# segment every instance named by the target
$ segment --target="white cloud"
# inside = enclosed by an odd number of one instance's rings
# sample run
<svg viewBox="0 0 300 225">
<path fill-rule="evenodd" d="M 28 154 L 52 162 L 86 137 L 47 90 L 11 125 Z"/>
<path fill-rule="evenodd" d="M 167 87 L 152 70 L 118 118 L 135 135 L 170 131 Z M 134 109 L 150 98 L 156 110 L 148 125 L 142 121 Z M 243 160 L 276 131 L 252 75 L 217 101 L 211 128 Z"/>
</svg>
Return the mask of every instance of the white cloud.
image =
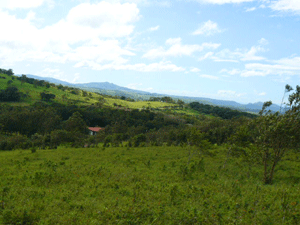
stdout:
<svg viewBox="0 0 300 225">
<path fill-rule="evenodd" d="M 0 9 L 3 8 L 11 9 L 24 8 L 24 9 L 35 8 L 41 6 L 47 0 L 1 0 L 0 3 Z"/>
<path fill-rule="evenodd" d="M 161 27 L 159 25 L 154 27 L 149 28 L 149 31 L 156 31 Z"/>
<path fill-rule="evenodd" d="M 266 94 L 266 92 L 261 92 L 263 93 L 258 93 L 259 96 L 265 96 Z"/>
<path fill-rule="evenodd" d="M 209 58 L 213 59 L 214 61 L 221 62 L 239 62 L 239 59 L 242 58 L 242 54 L 240 49 L 234 50 L 236 51 L 231 51 L 228 49 L 224 49 L 212 55 Z"/>
<path fill-rule="evenodd" d="M 236 3 L 251 2 L 256 0 L 193 0 L 201 3 L 219 4 L 221 5 L 222 4 L 232 3 Z"/>
<path fill-rule="evenodd" d="M 147 88 L 142 88 L 140 87 L 144 85 L 141 83 L 130 83 L 132 84 L 128 84 L 126 87 L 130 89 L 139 90 L 145 91 L 147 92 L 155 90 L 151 87 Z"/>
<path fill-rule="evenodd" d="M 271 9 L 278 11 L 291 12 L 300 13 L 300 1 L 298 0 L 278 0 L 276 1 L 272 1 L 270 5 Z"/>
<path fill-rule="evenodd" d="M 181 38 L 170 38 L 166 40 L 166 44 L 169 45 L 180 45 L 182 40 Z"/>
<path fill-rule="evenodd" d="M 214 52 L 209 52 L 207 53 L 202 57 L 199 58 L 199 61 L 206 60 L 204 59 L 210 58 L 212 58 L 210 57 L 214 55 Z"/>
<path fill-rule="evenodd" d="M 109 69 L 114 70 L 128 70 L 142 72 L 155 72 L 166 71 L 177 72 L 181 72 L 185 71 L 185 69 L 177 66 L 168 61 L 162 61 L 158 63 L 146 64 L 142 63 L 136 64 L 103 64 L 105 65 L 95 63 L 93 62 L 87 62 L 86 61 L 84 65 L 79 65 L 76 67 L 88 66 L 95 70 L 105 70 Z"/>
<path fill-rule="evenodd" d="M 256 7 L 250 7 L 252 8 L 248 8 L 247 7 L 246 12 L 251 12 L 256 10 Z"/>
<path fill-rule="evenodd" d="M 243 61 L 257 61 L 264 60 L 265 58 L 260 56 L 256 56 L 256 53 L 261 52 L 265 52 L 265 49 L 259 46 L 252 46 L 250 50 L 244 53 L 241 59 Z"/>
<path fill-rule="evenodd" d="M 238 69 L 226 70 L 228 69 L 223 69 L 219 72 L 222 73 L 226 73 L 232 75 L 236 75 L 241 73 L 242 72 Z"/>
<path fill-rule="evenodd" d="M 199 75 L 199 77 L 204 78 L 215 80 L 218 80 L 219 78 L 219 77 L 211 75 L 203 74 L 201 75 Z"/>
<path fill-rule="evenodd" d="M 253 46 L 249 49 L 236 49 L 232 51 L 228 49 L 224 49 L 216 53 L 212 52 L 209 52 L 204 56 L 199 59 L 200 61 L 208 58 L 213 60 L 217 62 L 233 62 L 237 63 L 243 61 L 259 61 L 266 60 L 265 57 L 260 56 L 256 55 L 261 52 L 266 52 L 267 50 L 263 47 L 261 46 L 269 44 L 268 43 L 268 41 L 264 38 L 262 38 L 258 41 L 260 45 L 256 46 Z"/>
<path fill-rule="evenodd" d="M 259 40 L 259 44 L 262 45 L 268 45 L 269 44 L 268 40 L 264 39 L 266 38 L 262 38 Z"/>
<path fill-rule="evenodd" d="M 153 6 L 166 7 L 170 7 L 172 5 L 170 0 L 105 0 L 113 3 L 134 3 L 138 5 L 146 6 Z M 89 2 L 91 0 L 84 0 Z"/>
<path fill-rule="evenodd" d="M 126 36 L 132 33 L 134 26 L 131 24 L 135 22 L 140 18 L 139 14 L 139 10 L 135 4 L 131 4 L 127 3 L 123 4 L 118 3 L 114 4 L 109 3 L 104 1 L 97 4 L 93 4 L 85 3 L 79 5 L 71 9 L 67 16 L 66 20 L 61 20 L 58 24 L 53 26 L 54 30 L 60 31 L 70 39 L 70 35 L 76 35 L 80 34 L 80 38 L 84 38 L 97 36 L 108 37 L 119 37 Z M 82 31 L 85 34 L 81 34 Z"/>
<path fill-rule="evenodd" d="M 38 75 L 42 77 L 53 77 L 58 79 L 62 79 L 64 76 L 63 77 L 64 73 L 58 69 L 47 68 L 42 71 L 37 73 L 37 75 Z"/>
<path fill-rule="evenodd" d="M 142 86 L 144 84 L 140 83 L 132 83 L 130 84 L 129 84 L 125 87 L 132 89 L 138 89 L 138 86 Z"/>
<path fill-rule="evenodd" d="M 76 73 L 75 72 L 74 77 L 72 81 L 72 83 L 77 83 L 77 82 L 80 78 L 80 73 Z"/>
<path fill-rule="evenodd" d="M 47 37 L 44 37 L 40 30 L 33 26 L 28 19 L 18 19 L 12 16 L 5 12 L 0 12 L 0 21 L 7 21 L 1 24 L 1 29 L 11 31 L 3 35 L 0 36 L 0 59 L 3 63 L 8 65 L 12 65 L 16 62 L 27 61 L 25 60 L 32 61 L 61 62 L 63 62 L 63 58 L 56 52 L 57 48 L 57 44 L 53 43 L 53 44 L 48 42 Z M 47 48 L 47 42 L 49 43 Z"/>
<path fill-rule="evenodd" d="M 143 4 L 147 6 L 149 5 L 153 5 L 165 7 L 169 7 L 171 4 L 172 3 L 168 0 L 162 1 L 164 0 L 116 0 L 114 1 L 121 2 L 130 2 L 138 4 Z"/>
<path fill-rule="evenodd" d="M 83 3 L 75 7 L 70 10 L 67 16 L 67 21 L 83 26 L 97 28 L 101 27 L 104 23 L 119 24 L 125 24 L 129 23 L 134 22 L 139 19 L 139 10 L 135 4 L 131 4 L 127 3 L 123 4 L 112 4 L 104 1 L 96 4 Z"/>
<path fill-rule="evenodd" d="M 275 61 L 276 63 L 286 66 L 290 67 L 291 69 L 295 69 L 300 70 L 300 57 L 295 57 L 291 58 L 283 58 Z"/>
<path fill-rule="evenodd" d="M 245 77 L 256 76 L 265 76 L 269 75 L 286 76 L 286 77 L 300 74 L 300 57 L 296 57 L 292 58 L 283 58 L 279 60 L 276 60 L 270 61 L 270 64 L 255 63 L 247 64 L 245 65 L 245 69 L 241 74 L 241 76 Z"/>
<path fill-rule="evenodd" d="M 241 74 L 242 77 L 258 76 L 265 76 L 270 74 L 272 72 L 269 70 L 263 71 L 249 70 L 247 71 L 243 71 Z"/>
<path fill-rule="evenodd" d="M 200 52 L 204 50 L 205 49 L 214 49 L 218 48 L 221 44 L 211 43 L 204 43 L 201 45 L 182 45 L 181 40 L 181 38 L 171 38 L 166 41 L 166 45 L 170 45 L 169 49 L 166 50 L 162 47 L 157 48 L 149 51 L 143 55 L 143 58 L 153 59 L 161 57 L 167 57 L 186 56 L 190 56 L 195 52 Z"/>
<path fill-rule="evenodd" d="M 258 61 L 265 60 L 265 58 L 261 56 L 257 56 L 256 54 L 260 52 L 264 52 L 266 51 L 263 47 L 259 46 L 253 46 L 249 49 L 251 50 L 245 49 L 237 49 L 233 51 L 232 51 L 228 49 L 224 49 L 219 52 L 215 53 L 216 54 L 211 54 L 205 58 L 210 58 L 218 62 L 231 62 L 250 61 Z"/>
<path fill-rule="evenodd" d="M 258 7 L 264 9 L 266 8 L 266 5 L 262 4 Z"/>
<path fill-rule="evenodd" d="M 120 44 L 118 40 L 108 40 L 104 41 L 99 39 L 96 39 L 92 41 L 76 48 L 65 55 L 65 57 L 67 60 L 76 62 L 93 61 L 97 63 L 107 62 L 111 62 L 112 61 L 116 63 L 125 63 L 128 61 L 122 57 L 125 56 L 134 56 L 135 54 L 130 51 L 124 49 L 120 47 Z"/>
<path fill-rule="evenodd" d="M 0 21 L 6 21 L 0 25 L 2 30 L 10 30 L 4 35 L 0 35 L 0 61 L 5 65 L 12 65 L 16 62 L 27 61 L 64 63 L 69 61 L 79 63 L 85 60 L 93 61 L 97 63 L 104 61 L 111 61 L 115 63 L 125 63 L 127 60 L 122 56 L 132 56 L 135 54 L 122 47 L 123 42 L 118 41 L 118 38 L 127 37 L 133 32 L 134 27 L 133 23 L 139 19 L 139 10 L 136 5 L 127 3 L 124 4 L 116 3 L 101 2 L 96 4 L 83 3 L 71 9 L 65 19 L 62 19 L 58 22 L 43 28 L 36 27 L 32 22 L 35 18 L 35 14 L 30 11 L 25 19 L 20 19 L 6 12 L 0 10 Z"/>
<path fill-rule="evenodd" d="M 225 97 L 240 97 L 244 95 L 246 95 L 246 93 L 237 93 L 236 91 L 228 90 L 220 90 L 216 93 L 220 96 Z"/>
<path fill-rule="evenodd" d="M 210 20 L 208 20 L 208 21 L 202 24 L 197 30 L 192 33 L 194 35 L 203 35 L 201 34 L 205 35 L 210 36 L 214 34 L 222 32 L 221 28 L 220 30 L 217 23 L 213 22 Z"/>
<path fill-rule="evenodd" d="M 194 67 L 190 69 L 190 72 L 197 73 L 201 71 L 199 68 L 196 68 Z"/>
</svg>

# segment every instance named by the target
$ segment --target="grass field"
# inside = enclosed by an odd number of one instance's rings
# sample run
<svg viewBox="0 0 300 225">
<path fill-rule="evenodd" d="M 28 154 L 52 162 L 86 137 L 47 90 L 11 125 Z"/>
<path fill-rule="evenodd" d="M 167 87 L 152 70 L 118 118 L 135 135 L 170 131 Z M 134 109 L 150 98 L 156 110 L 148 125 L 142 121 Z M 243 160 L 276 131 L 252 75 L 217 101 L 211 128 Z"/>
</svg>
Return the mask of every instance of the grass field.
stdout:
<svg viewBox="0 0 300 225">
<path fill-rule="evenodd" d="M 105 98 L 106 102 L 107 105 L 112 106 L 113 106 L 114 103 L 123 107 L 134 109 L 139 109 L 148 108 L 160 108 L 176 106 L 178 105 L 169 103 L 162 102 L 144 101 L 140 101 L 132 102 L 119 99 L 107 98 Z"/>
<path fill-rule="evenodd" d="M 0 224 L 177 224 L 300 224 L 300 176 L 298 172 L 300 168 L 299 159 L 296 154 L 288 155 L 278 167 L 273 185 L 262 185 L 262 168 L 253 165 L 249 166 L 237 158 L 226 158 L 227 150 L 223 147 L 216 147 L 210 150 L 210 155 L 199 156 L 199 154 L 189 155 L 190 151 L 197 151 L 191 147 L 176 147 L 113 148 L 90 148 L 82 149 L 60 148 L 56 150 L 38 150 L 34 153 L 26 150 L 20 150 L 9 152 L 0 152 Z"/>
</svg>

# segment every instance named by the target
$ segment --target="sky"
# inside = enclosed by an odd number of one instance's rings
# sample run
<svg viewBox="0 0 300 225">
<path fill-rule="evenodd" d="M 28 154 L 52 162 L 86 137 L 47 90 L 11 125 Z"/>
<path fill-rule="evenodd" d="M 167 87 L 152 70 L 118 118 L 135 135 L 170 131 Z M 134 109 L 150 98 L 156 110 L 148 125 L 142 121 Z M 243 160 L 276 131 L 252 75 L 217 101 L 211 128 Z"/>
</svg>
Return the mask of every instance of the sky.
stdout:
<svg viewBox="0 0 300 225">
<path fill-rule="evenodd" d="M 202 97 L 235 101 L 242 103 L 271 101 L 280 104 L 286 83 L 294 87 L 300 84 L 300 0 L 105 0 L 0 0 L 0 68 L 8 69 L 12 68 L 15 74 L 28 74 L 55 78 L 73 83 L 110 82 L 120 86 L 156 93 L 185 96 Z"/>
</svg>

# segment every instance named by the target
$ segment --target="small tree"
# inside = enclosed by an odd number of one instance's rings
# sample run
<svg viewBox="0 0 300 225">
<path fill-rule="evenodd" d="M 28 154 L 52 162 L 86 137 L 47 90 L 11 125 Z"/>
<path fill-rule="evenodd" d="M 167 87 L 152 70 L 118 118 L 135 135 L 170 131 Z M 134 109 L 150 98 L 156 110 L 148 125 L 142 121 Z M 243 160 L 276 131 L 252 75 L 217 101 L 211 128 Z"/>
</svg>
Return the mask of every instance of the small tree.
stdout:
<svg viewBox="0 0 300 225">
<path fill-rule="evenodd" d="M 6 102 L 13 101 L 20 101 L 21 97 L 21 93 L 19 92 L 18 88 L 11 86 L 9 88 L 8 86 L 5 90 L 1 90 L 0 93 L 0 102 L 2 101 Z"/>
<path fill-rule="evenodd" d="M 27 79 L 26 75 L 22 74 L 22 75 L 19 79 L 21 80 L 21 84 L 22 86 L 24 82 L 25 83 Z"/>
<path fill-rule="evenodd" d="M 10 76 L 14 75 L 13 71 L 14 70 L 10 69 L 7 71 L 7 75 Z"/>
<path fill-rule="evenodd" d="M 210 154 L 209 150 L 212 146 L 212 145 L 206 138 L 206 134 L 197 129 L 198 128 L 192 127 L 188 132 L 187 140 L 189 145 L 192 146 L 196 146 L 196 148 L 193 148 L 189 147 L 188 150 L 189 148 L 188 156 L 189 156 L 188 160 L 188 164 L 189 164 L 194 155 L 199 155 L 197 156 L 203 157 L 203 155 Z"/>
<path fill-rule="evenodd" d="M 183 101 L 179 99 L 178 98 L 177 103 L 181 109 L 183 109 L 185 104 L 184 101 Z"/>
<path fill-rule="evenodd" d="M 44 101 L 48 101 L 48 102 L 55 98 L 56 96 L 53 94 L 48 94 L 44 92 L 42 92 L 41 94 L 40 92 L 41 99 Z"/>
<path fill-rule="evenodd" d="M 50 83 L 48 81 L 45 85 L 45 86 L 47 89 L 50 88 Z"/>
<path fill-rule="evenodd" d="M 12 84 L 14 82 L 12 80 L 8 80 L 7 83 L 8 86 Z"/>
<path fill-rule="evenodd" d="M 70 118 L 66 121 L 64 122 L 63 127 L 66 130 L 72 132 L 86 133 L 87 131 L 87 126 L 85 122 L 82 117 L 82 115 L 78 112 L 74 112 Z"/>
<path fill-rule="evenodd" d="M 64 90 L 64 86 L 60 84 L 57 86 L 57 89 L 62 90 Z"/>
<path fill-rule="evenodd" d="M 99 107 L 102 107 L 104 105 L 105 101 L 104 97 L 102 96 L 101 95 L 98 99 L 98 102 L 95 104 Z"/>
<path fill-rule="evenodd" d="M 291 149 L 299 147 L 300 133 L 300 112 L 299 108 L 300 104 L 300 87 L 297 85 L 297 92 L 289 96 L 289 103 L 290 109 L 283 114 L 270 112 L 266 110 L 273 102 L 265 102 L 258 118 L 252 120 L 246 125 L 242 126 L 240 130 L 236 134 L 233 139 L 236 144 L 245 147 L 244 155 L 247 159 L 248 162 L 255 162 L 262 163 L 263 167 L 263 180 L 265 184 L 271 184 L 274 176 L 275 168 L 281 160 L 284 155 Z M 292 90 L 287 84 L 286 89 L 286 93 Z"/>
<path fill-rule="evenodd" d="M 88 93 L 86 91 L 82 90 L 82 95 L 83 97 L 87 97 Z"/>
</svg>

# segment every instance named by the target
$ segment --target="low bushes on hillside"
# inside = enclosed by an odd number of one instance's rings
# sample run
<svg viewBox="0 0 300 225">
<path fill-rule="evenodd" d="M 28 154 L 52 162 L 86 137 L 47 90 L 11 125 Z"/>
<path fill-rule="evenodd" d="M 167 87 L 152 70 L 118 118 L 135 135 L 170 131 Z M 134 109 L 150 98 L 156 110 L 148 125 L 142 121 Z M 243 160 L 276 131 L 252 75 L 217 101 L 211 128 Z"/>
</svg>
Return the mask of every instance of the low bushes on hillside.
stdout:
<svg viewBox="0 0 300 225">
<path fill-rule="evenodd" d="M 23 94 L 19 92 L 18 88 L 11 86 L 8 87 L 4 90 L 0 90 L 0 102 L 16 102 L 21 100 L 22 95 Z"/>
</svg>

